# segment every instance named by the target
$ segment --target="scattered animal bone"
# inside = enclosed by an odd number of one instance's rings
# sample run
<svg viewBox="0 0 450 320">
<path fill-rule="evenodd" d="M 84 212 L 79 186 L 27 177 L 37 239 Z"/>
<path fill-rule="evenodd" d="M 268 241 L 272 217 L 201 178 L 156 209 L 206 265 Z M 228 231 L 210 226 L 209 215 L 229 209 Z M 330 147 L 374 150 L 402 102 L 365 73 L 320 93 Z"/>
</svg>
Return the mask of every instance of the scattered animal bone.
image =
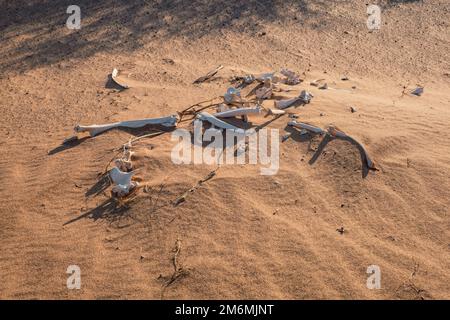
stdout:
<svg viewBox="0 0 450 320">
<path fill-rule="evenodd" d="M 298 97 L 297 97 L 285 100 L 275 101 L 274 104 L 275 108 L 281 109 L 285 109 L 291 106 L 296 103 L 296 102 L 301 101 L 306 104 L 310 103 L 311 99 L 314 98 L 312 94 L 304 90 L 303 89 Z"/>
<path fill-rule="evenodd" d="M 259 114 L 261 110 L 259 106 L 255 108 L 242 108 L 232 109 L 214 114 L 213 116 L 220 118 L 225 118 L 248 115 L 251 114 Z"/>
<path fill-rule="evenodd" d="M 233 102 L 237 102 L 241 101 L 241 99 L 240 90 L 232 87 L 229 87 L 227 91 L 224 96 L 224 101 L 229 104 Z"/>
<path fill-rule="evenodd" d="M 353 138 L 342 131 L 333 126 L 329 126 L 327 130 L 330 135 L 334 137 L 342 138 L 350 140 L 359 146 L 363 152 L 365 157 L 366 164 L 369 169 L 376 170 L 376 168 L 373 162 L 369 156 L 367 151 L 366 150 L 363 145 Z"/>
<path fill-rule="evenodd" d="M 286 113 L 286 111 L 285 110 L 275 109 L 269 109 L 271 108 L 267 109 L 267 115 L 282 115 Z"/>
<path fill-rule="evenodd" d="M 317 134 L 321 134 L 326 133 L 326 131 L 318 127 L 304 123 L 293 120 L 293 121 L 288 122 L 288 126 L 292 126 L 309 131 Z"/>
<path fill-rule="evenodd" d="M 121 81 L 117 78 L 119 74 L 119 73 L 118 69 L 114 68 L 111 74 L 111 78 L 115 83 L 124 88 L 127 89 L 129 88 L 129 86 Z"/>
<path fill-rule="evenodd" d="M 237 133 L 241 133 L 244 134 L 244 129 L 239 128 L 232 125 L 219 119 L 216 117 L 206 112 L 202 112 L 197 115 L 197 119 L 201 121 L 206 121 L 210 123 L 214 126 L 222 129 L 233 130 Z"/>
<path fill-rule="evenodd" d="M 271 78 L 266 78 L 268 79 L 265 79 L 263 86 L 256 89 L 255 92 L 257 98 L 260 99 L 267 99 L 271 98 L 273 91 L 273 87 Z"/>
<path fill-rule="evenodd" d="M 274 72 L 270 73 L 265 73 L 255 76 L 254 76 L 256 80 L 261 81 L 259 82 L 264 82 L 268 79 L 275 83 L 278 82 L 278 78 L 276 77 Z"/>
<path fill-rule="evenodd" d="M 124 150 L 122 158 L 118 159 L 115 160 L 115 164 L 117 168 L 124 172 L 130 172 L 132 169 L 132 163 L 131 159 L 134 154 L 135 153 L 128 148 L 126 143 L 123 148 Z"/>
<path fill-rule="evenodd" d="M 69 137 L 65 139 L 64 140 L 62 143 L 64 145 L 66 145 L 74 142 L 78 140 L 78 138 L 75 134 L 74 136 Z"/>
<path fill-rule="evenodd" d="M 328 85 L 329 84 L 325 83 L 323 85 L 318 88 L 318 89 L 323 90 L 324 90 L 328 89 Z"/>
<path fill-rule="evenodd" d="M 289 138 L 291 135 L 291 133 L 286 133 L 288 134 L 283 135 L 281 141 L 284 142 L 288 139 L 289 139 Z"/>
<path fill-rule="evenodd" d="M 295 121 L 289 121 L 288 125 L 296 127 L 310 131 L 319 134 L 325 133 L 333 137 L 338 138 L 349 140 L 356 144 L 360 147 L 364 154 L 366 164 L 368 168 L 373 170 L 377 170 L 374 164 L 363 145 L 353 138 L 342 131 L 333 126 L 329 126 L 326 130 L 308 124 Z"/>
<path fill-rule="evenodd" d="M 216 109 L 217 113 L 223 112 L 231 109 L 230 108 L 230 107 L 225 104 L 222 103 L 218 105 Z"/>
<path fill-rule="evenodd" d="M 135 172 L 122 172 L 119 168 L 115 167 L 110 170 L 109 176 L 114 184 L 115 184 L 111 191 L 113 195 L 119 197 L 123 197 L 129 194 L 134 188 L 138 186 L 138 182 L 131 180 Z"/>
<path fill-rule="evenodd" d="M 268 88 L 264 86 L 260 88 L 259 88 L 255 91 L 256 97 L 259 99 L 270 99 L 273 93 L 273 92 L 272 88 Z"/>
<path fill-rule="evenodd" d="M 286 69 L 283 69 L 279 72 L 283 75 L 287 77 L 283 82 L 286 84 L 291 85 L 296 85 L 300 83 L 301 81 L 300 77 L 294 72 L 290 70 Z"/>
<path fill-rule="evenodd" d="M 314 79 L 311 83 L 310 81 L 310 85 L 318 87 L 320 84 L 320 82 L 326 80 L 324 79 L 319 79 L 315 80 Z"/>
<path fill-rule="evenodd" d="M 148 125 L 157 125 L 157 124 L 169 127 L 176 125 L 177 117 L 174 115 L 160 118 L 151 118 L 136 120 L 125 121 L 112 123 L 108 124 L 98 125 L 90 125 L 88 126 L 78 125 L 74 128 L 76 132 L 89 132 L 92 137 L 98 134 L 113 128 L 121 127 L 134 128 L 139 128 Z"/>
<path fill-rule="evenodd" d="M 254 82 L 255 81 L 255 77 L 252 75 L 247 75 L 243 77 L 243 82 L 246 84 L 250 84 Z"/>
<path fill-rule="evenodd" d="M 197 84 L 198 84 L 206 81 L 213 77 L 213 76 L 217 74 L 217 72 L 223 68 L 222 64 L 221 66 L 220 64 L 217 68 L 209 72 L 204 76 L 201 77 L 197 79 L 192 83 Z"/>
<path fill-rule="evenodd" d="M 412 91 L 411 94 L 418 96 L 421 96 L 423 93 L 424 92 L 424 88 L 422 87 L 418 87 Z"/>
<path fill-rule="evenodd" d="M 313 94 L 310 93 L 304 90 L 303 89 L 300 95 L 300 98 L 304 103 L 309 104 L 312 98 L 314 97 Z"/>
</svg>

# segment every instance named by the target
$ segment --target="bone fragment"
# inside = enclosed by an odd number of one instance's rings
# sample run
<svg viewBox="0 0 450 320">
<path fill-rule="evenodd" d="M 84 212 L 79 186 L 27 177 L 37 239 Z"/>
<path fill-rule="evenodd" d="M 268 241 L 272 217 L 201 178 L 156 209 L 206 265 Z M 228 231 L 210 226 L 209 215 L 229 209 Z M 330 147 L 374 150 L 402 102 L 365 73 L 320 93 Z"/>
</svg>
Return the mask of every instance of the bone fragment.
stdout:
<svg viewBox="0 0 450 320">
<path fill-rule="evenodd" d="M 114 82 L 120 86 L 126 89 L 130 88 L 129 87 L 127 84 L 121 81 L 117 78 L 119 74 L 119 73 L 118 69 L 114 68 L 111 74 L 111 77 Z"/>
<path fill-rule="evenodd" d="M 294 72 L 290 70 L 286 69 L 283 69 L 279 72 L 282 74 L 287 77 L 283 82 L 286 84 L 291 85 L 296 85 L 300 83 L 301 81 L 299 76 Z"/>
<path fill-rule="evenodd" d="M 237 133 L 241 133 L 244 134 L 245 130 L 234 126 L 228 123 L 223 121 L 212 115 L 206 112 L 202 112 L 197 115 L 197 119 L 201 121 L 206 121 L 210 123 L 214 126 L 223 129 L 229 130 L 233 130 Z"/>
<path fill-rule="evenodd" d="M 76 132 L 89 132 L 92 137 L 98 134 L 113 128 L 122 127 L 133 128 L 137 128 L 142 127 L 148 125 L 154 125 L 159 124 L 165 126 L 175 126 L 177 119 L 175 115 L 171 115 L 171 116 L 159 118 L 151 118 L 136 120 L 125 121 L 112 123 L 108 124 L 98 125 L 90 125 L 88 126 L 78 125 L 74 128 Z"/>
<path fill-rule="evenodd" d="M 359 146 L 363 152 L 365 157 L 367 167 L 371 169 L 377 170 L 376 169 L 375 165 L 369 156 L 368 153 L 362 144 L 353 138 L 342 131 L 333 126 L 329 126 L 327 130 L 328 132 L 331 136 L 350 140 Z"/>
<path fill-rule="evenodd" d="M 296 103 L 297 101 L 301 101 L 306 104 L 310 103 L 311 99 L 314 98 L 312 94 L 304 90 L 302 90 L 299 96 L 289 99 L 285 100 L 275 101 L 274 104 L 275 108 L 282 109 L 288 108 L 289 107 Z"/>
<path fill-rule="evenodd" d="M 131 180 L 135 172 L 122 172 L 119 168 L 115 167 L 110 170 L 109 176 L 114 184 L 112 191 L 113 194 L 119 197 L 123 197 L 129 194 L 129 192 L 133 190 L 138 184 L 137 182 Z"/>
<path fill-rule="evenodd" d="M 217 72 L 223 68 L 222 64 L 221 66 L 220 64 L 217 68 L 209 72 L 204 76 L 201 77 L 197 79 L 192 83 L 196 84 L 201 83 L 206 81 L 213 77 L 213 76 L 217 74 Z"/>
<path fill-rule="evenodd" d="M 261 110 L 259 107 L 255 107 L 257 108 L 241 108 L 233 109 L 221 112 L 215 113 L 213 116 L 220 118 L 226 118 L 240 116 L 252 114 L 259 114 Z"/>
<path fill-rule="evenodd" d="M 238 102 L 242 100 L 241 99 L 240 90 L 236 89 L 237 88 L 229 87 L 227 91 L 224 96 L 224 101 L 229 104 L 234 102 Z"/>
<path fill-rule="evenodd" d="M 326 133 L 326 131 L 318 127 L 304 123 L 293 120 L 288 123 L 288 125 L 296 127 L 302 129 L 318 134 Z"/>
</svg>

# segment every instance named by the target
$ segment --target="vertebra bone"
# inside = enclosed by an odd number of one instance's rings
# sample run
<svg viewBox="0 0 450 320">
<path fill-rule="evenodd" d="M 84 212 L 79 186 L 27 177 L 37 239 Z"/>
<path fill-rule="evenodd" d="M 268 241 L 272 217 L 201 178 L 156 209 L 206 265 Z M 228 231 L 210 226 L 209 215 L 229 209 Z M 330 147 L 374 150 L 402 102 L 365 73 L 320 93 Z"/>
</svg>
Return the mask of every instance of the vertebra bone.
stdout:
<svg viewBox="0 0 450 320">
<path fill-rule="evenodd" d="M 134 172 L 124 172 L 119 169 L 120 168 L 115 167 L 110 170 L 110 171 L 109 175 L 112 181 L 115 185 L 112 189 L 112 193 L 117 196 L 119 197 L 123 197 L 127 195 L 131 190 L 135 188 L 138 184 L 137 182 L 131 180 L 133 175 L 134 175 Z"/>
</svg>

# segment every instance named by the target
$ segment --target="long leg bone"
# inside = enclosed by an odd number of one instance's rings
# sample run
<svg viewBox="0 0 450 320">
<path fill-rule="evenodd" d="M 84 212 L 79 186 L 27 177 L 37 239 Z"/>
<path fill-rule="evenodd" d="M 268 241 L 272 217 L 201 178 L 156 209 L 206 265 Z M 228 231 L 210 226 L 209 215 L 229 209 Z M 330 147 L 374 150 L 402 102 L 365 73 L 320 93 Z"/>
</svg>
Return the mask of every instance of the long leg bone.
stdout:
<svg viewBox="0 0 450 320">
<path fill-rule="evenodd" d="M 314 98 L 312 94 L 304 90 L 302 90 L 299 96 L 289 99 L 285 100 L 275 101 L 274 104 L 275 108 L 282 109 L 288 108 L 298 101 L 301 101 L 306 104 L 310 103 L 311 99 Z"/>
<path fill-rule="evenodd" d="M 201 121 L 206 121 L 210 123 L 214 126 L 224 129 L 230 130 L 234 130 L 236 133 L 240 133 L 244 134 L 245 130 L 234 126 L 217 118 L 214 116 L 206 112 L 202 112 L 197 115 L 197 119 Z"/>
<path fill-rule="evenodd" d="M 148 125 L 154 125 L 159 124 L 165 126 L 175 126 L 177 119 L 175 115 L 171 115 L 171 116 L 159 118 L 151 118 L 136 120 L 117 122 L 109 124 L 97 125 L 90 125 L 88 126 L 78 125 L 74 128 L 76 132 L 89 132 L 92 137 L 98 134 L 113 128 L 121 127 L 134 128 L 139 128 Z"/>
<path fill-rule="evenodd" d="M 259 107 L 255 107 L 257 108 L 241 108 L 228 110 L 221 112 L 215 113 L 213 116 L 220 118 L 224 118 L 240 116 L 252 114 L 259 114 L 261 110 Z"/>
<path fill-rule="evenodd" d="M 288 123 L 289 126 L 292 126 L 309 131 L 317 134 L 321 134 L 326 133 L 326 131 L 318 127 L 314 126 L 304 123 L 298 122 L 294 120 Z"/>
</svg>

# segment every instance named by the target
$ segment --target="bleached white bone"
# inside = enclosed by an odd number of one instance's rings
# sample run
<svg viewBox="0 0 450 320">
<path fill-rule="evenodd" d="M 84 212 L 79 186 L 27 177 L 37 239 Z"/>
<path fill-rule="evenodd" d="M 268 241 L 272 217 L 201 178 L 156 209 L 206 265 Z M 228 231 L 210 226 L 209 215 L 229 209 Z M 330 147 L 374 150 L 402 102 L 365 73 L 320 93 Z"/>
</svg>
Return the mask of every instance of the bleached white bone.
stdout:
<svg viewBox="0 0 450 320">
<path fill-rule="evenodd" d="M 297 101 L 301 101 L 305 103 L 306 104 L 310 103 L 311 99 L 314 98 L 312 94 L 304 90 L 302 90 L 299 96 L 290 99 L 277 101 L 274 102 L 274 106 L 279 109 L 284 109 L 289 107 L 296 103 Z"/>
<path fill-rule="evenodd" d="M 281 115 L 286 113 L 286 111 L 277 109 L 270 109 L 270 108 L 267 110 L 267 114 L 270 115 Z"/>
<path fill-rule="evenodd" d="M 177 120 L 176 115 L 170 115 L 172 116 L 157 118 L 150 118 L 135 120 L 117 122 L 108 124 L 98 125 L 90 125 L 88 126 L 78 125 L 74 128 L 76 132 L 89 132 L 92 137 L 98 134 L 113 128 L 121 127 L 134 128 L 139 128 L 148 125 L 154 125 L 159 124 L 165 126 L 175 126 Z"/>
<path fill-rule="evenodd" d="M 295 85 L 300 83 L 301 81 L 299 76 L 294 72 L 288 69 L 283 69 L 279 72 L 282 74 L 287 77 L 283 82 L 289 85 Z"/>
<path fill-rule="evenodd" d="M 244 134 L 245 130 L 232 125 L 219 119 L 212 115 L 206 112 L 202 112 L 197 115 L 197 119 L 201 121 L 206 121 L 212 124 L 213 126 L 229 130 L 233 130 L 237 133 L 241 133 Z"/>
<path fill-rule="evenodd" d="M 293 120 L 288 123 L 289 126 L 293 126 L 302 129 L 307 130 L 314 133 L 321 134 L 326 132 L 326 131 L 318 127 L 304 123 Z"/>
<path fill-rule="evenodd" d="M 122 158 L 118 159 L 117 158 L 114 162 L 117 168 L 119 168 L 121 171 L 128 172 L 132 170 L 132 159 L 131 159 L 134 154 L 135 153 L 128 148 L 124 146 L 124 152 Z"/>
<path fill-rule="evenodd" d="M 226 118 L 240 116 L 252 114 L 259 114 L 261 110 L 259 107 L 255 107 L 257 108 L 241 108 L 233 109 L 213 114 L 213 116 L 220 118 Z"/>
<path fill-rule="evenodd" d="M 111 74 L 111 77 L 114 82 L 120 86 L 126 89 L 130 88 L 129 87 L 128 85 L 122 82 L 117 78 L 119 74 L 119 73 L 118 69 L 114 68 Z"/>
<path fill-rule="evenodd" d="M 275 83 L 279 81 L 278 77 L 276 77 L 274 72 L 270 73 L 265 73 L 255 76 L 256 80 L 261 81 L 259 82 L 264 82 L 269 79 L 273 82 Z"/>
<path fill-rule="evenodd" d="M 133 175 L 134 175 L 134 172 L 124 172 L 119 169 L 120 168 L 115 167 L 110 170 L 109 176 L 115 185 L 112 189 L 113 193 L 120 197 L 127 195 L 132 189 L 138 185 L 138 183 L 134 181 L 131 180 Z"/>
<path fill-rule="evenodd" d="M 285 100 L 275 101 L 274 104 L 275 108 L 281 109 L 285 109 L 289 107 L 298 101 L 299 101 L 299 97 L 295 97 L 290 99 Z"/>
</svg>

